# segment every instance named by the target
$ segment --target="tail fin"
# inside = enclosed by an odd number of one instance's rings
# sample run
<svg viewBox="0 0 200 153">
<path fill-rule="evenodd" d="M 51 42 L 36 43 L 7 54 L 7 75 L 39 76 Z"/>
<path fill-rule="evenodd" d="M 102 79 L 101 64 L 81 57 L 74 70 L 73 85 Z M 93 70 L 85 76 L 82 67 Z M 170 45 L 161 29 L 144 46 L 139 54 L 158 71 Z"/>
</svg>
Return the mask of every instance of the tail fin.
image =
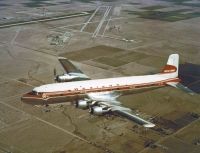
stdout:
<svg viewBox="0 0 200 153">
<path fill-rule="evenodd" d="M 170 77 L 174 77 L 174 78 L 178 77 L 179 60 L 179 55 L 177 54 L 171 54 L 168 59 L 167 64 L 167 66 L 166 64 L 162 71 L 162 73 L 169 73 L 170 75 Z M 180 89 L 192 95 L 196 94 L 194 93 L 196 92 L 194 92 L 190 89 L 187 87 L 183 85 L 179 82 L 167 82 L 166 84 L 173 87 Z M 180 79 L 179 80 L 180 82 Z"/>
<path fill-rule="evenodd" d="M 179 61 L 179 55 L 177 54 L 171 54 L 168 59 L 167 64 L 163 69 L 161 73 L 170 73 L 174 76 L 172 77 L 178 77 L 178 73 Z"/>
</svg>

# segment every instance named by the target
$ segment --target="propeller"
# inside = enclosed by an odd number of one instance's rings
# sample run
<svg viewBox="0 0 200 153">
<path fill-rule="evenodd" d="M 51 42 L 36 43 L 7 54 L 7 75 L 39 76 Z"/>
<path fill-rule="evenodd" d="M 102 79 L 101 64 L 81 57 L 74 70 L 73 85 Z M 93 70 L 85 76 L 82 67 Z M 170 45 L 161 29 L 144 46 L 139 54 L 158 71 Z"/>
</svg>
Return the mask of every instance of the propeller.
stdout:
<svg viewBox="0 0 200 153">
<path fill-rule="evenodd" d="M 54 71 L 54 78 L 57 74 L 56 69 L 55 67 L 53 73 Z"/>
<path fill-rule="evenodd" d="M 74 104 L 76 109 L 77 107 L 78 109 L 78 100 L 76 100 Z"/>
<path fill-rule="evenodd" d="M 54 77 L 54 81 L 57 82 L 57 73 L 56 68 L 54 68 L 53 73 Z"/>
<path fill-rule="evenodd" d="M 94 114 L 94 108 L 93 107 L 89 107 L 89 112 L 90 114 Z"/>
</svg>

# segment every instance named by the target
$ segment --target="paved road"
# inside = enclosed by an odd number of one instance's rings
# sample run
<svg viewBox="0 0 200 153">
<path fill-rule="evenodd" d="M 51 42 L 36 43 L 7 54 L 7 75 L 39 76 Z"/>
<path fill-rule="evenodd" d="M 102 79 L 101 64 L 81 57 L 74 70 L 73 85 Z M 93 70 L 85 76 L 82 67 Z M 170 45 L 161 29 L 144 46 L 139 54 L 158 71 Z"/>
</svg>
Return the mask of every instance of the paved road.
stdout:
<svg viewBox="0 0 200 153">
<path fill-rule="evenodd" d="M 5 28 L 15 26 L 30 24 L 34 24 L 40 22 L 46 22 L 51 21 L 64 19 L 69 18 L 84 16 L 91 14 L 87 12 L 80 12 L 82 13 L 72 15 L 68 15 L 59 17 L 55 17 L 44 19 L 40 19 L 29 21 L 24 21 L 16 23 L 10 23 L 2 25 L 0 25 L 0 28 Z"/>
</svg>

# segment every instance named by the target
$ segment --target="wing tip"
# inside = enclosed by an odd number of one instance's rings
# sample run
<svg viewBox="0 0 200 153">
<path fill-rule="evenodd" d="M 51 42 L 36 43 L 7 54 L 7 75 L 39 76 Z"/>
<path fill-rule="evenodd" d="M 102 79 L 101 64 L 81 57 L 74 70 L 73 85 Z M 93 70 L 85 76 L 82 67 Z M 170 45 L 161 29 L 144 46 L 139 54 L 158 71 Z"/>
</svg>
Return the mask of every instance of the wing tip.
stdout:
<svg viewBox="0 0 200 153">
<path fill-rule="evenodd" d="M 58 57 L 58 59 L 66 59 L 68 58 L 62 57 Z"/>
<path fill-rule="evenodd" d="M 147 124 L 142 125 L 147 128 L 151 128 L 155 127 L 155 124 L 151 123 L 147 123 Z"/>
</svg>

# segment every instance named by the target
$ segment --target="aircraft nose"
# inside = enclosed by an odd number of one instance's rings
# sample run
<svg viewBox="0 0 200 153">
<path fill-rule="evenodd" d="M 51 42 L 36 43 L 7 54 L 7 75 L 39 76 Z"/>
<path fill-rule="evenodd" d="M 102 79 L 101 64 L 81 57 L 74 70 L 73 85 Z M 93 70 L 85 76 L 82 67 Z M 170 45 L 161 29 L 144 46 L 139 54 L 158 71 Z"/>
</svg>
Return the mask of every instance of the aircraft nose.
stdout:
<svg viewBox="0 0 200 153">
<path fill-rule="evenodd" d="M 41 95 L 37 94 L 32 91 L 27 93 L 26 93 L 22 95 L 21 100 L 22 102 L 30 104 L 35 104 L 43 102 L 41 101 L 43 100 Z"/>
</svg>

